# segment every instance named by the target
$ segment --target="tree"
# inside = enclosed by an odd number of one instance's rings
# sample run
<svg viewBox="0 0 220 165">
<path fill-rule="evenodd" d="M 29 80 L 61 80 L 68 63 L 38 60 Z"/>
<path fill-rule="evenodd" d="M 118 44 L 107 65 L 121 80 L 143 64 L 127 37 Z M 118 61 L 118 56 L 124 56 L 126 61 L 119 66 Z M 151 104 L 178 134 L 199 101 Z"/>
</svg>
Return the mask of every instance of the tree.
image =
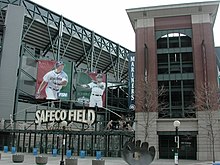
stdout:
<svg viewBox="0 0 220 165">
<path fill-rule="evenodd" d="M 166 99 L 164 99 L 166 95 L 167 91 L 164 86 L 161 86 L 155 89 L 153 86 L 155 86 L 146 78 L 141 82 L 140 82 L 143 88 L 136 91 L 136 96 L 142 96 L 135 100 L 137 100 L 137 104 L 142 104 L 141 108 L 141 112 L 143 112 L 143 121 L 142 123 L 138 123 L 140 126 L 144 128 L 144 142 L 146 142 L 149 136 L 150 129 L 155 122 L 155 121 L 158 117 L 158 114 L 166 108 L 168 104 L 164 100 Z M 145 94 L 140 94 L 138 93 L 143 93 Z M 152 113 L 154 112 L 159 112 L 157 113 Z"/>
<path fill-rule="evenodd" d="M 202 85 L 200 89 L 196 91 L 195 96 L 195 108 L 196 108 L 198 112 L 203 112 L 205 125 L 200 125 L 200 127 L 204 129 L 208 132 L 207 136 L 211 143 L 212 157 L 212 161 L 215 162 L 215 144 L 217 136 L 217 130 L 214 128 L 218 128 L 218 115 L 215 115 L 218 113 L 219 107 L 219 92 L 218 88 L 211 84 L 206 84 L 208 85 Z"/>
</svg>

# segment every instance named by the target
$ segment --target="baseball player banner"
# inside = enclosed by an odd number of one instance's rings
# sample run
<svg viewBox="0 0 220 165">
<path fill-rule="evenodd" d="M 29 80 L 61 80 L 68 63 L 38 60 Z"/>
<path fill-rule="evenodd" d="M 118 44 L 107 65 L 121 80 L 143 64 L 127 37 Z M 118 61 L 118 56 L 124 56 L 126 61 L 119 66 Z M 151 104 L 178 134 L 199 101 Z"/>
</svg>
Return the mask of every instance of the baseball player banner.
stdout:
<svg viewBox="0 0 220 165">
<path fill-rule="evenodd" d="M 106 97 L 106 76 L 105 74 L 89 73 L 82 72 L 78 72 L 77 74 L 76 87 L 75 95 L 76 101 L 76 105 L 81 106 L 94 107 L 98 106 L 99 107 L 105 107 Z"/>
<path fill-rule="evenodd" d="M 39 60 L 38 63 L 38 69 L 36 87 L 36 98 L 39 99 L 55 100 L 60 99 L 70 99 L 70 83 L 68 83 L 68 73 L 70 76 L 71 72 L 70 69 L 71 67 L 69 63 L 64 64 L 63 61 L 55 61 L 43 60 Z"/>
</svg>

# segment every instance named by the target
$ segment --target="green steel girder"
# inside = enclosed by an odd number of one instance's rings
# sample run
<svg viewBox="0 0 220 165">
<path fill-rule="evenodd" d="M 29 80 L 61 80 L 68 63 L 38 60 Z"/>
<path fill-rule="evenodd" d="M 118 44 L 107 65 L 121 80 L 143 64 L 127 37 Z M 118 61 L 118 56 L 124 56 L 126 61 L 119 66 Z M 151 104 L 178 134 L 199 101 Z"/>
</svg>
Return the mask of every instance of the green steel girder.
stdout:
<svg viewBox="0 0 220 165">
<path fill-rule="evenodd" d="M 22 1 L 21 5 L 25 6 L 26 12 L 27 16 L 28 15 L 34 19 L 38 16 L 38 20 L 40 17 L 42 21 L 46 24 L 54 25 L 57 29 L 59 28 L 59 24 L 60 18 L 61 16 L 51 11 L 47 10 L 47 9 L 32 2 L 28 0 L 20 0 L 16 3 L 13 1 L 8 0 L 7 3 L 20 4 L 20 1 Z M 92 31 L 68 19 L 64 17 L 63 16 L 64 32 L 77 38 L 91 44 L 92 38 L 91 40 L 92 32 Z M 110 40 L 96 33 L 95 32 L 94 39 L 94 46 L 95 46 L 101 49 L 103 47 L 105 51 L 110 52 L 115 55 L 117 56 L 116 52 L 117 48 L 117 44 Z M 126 57 L 129 52 L 131 52 L 131 51 L 121 46 L 119 48 L 119 54 L 117 54 L 121 57 Z"/>
<path fill-rule="evenodd" d="M 113 57 L 115 58 L 108 64 L 107 64 L 106 68 L 103 69 L 104 73 L 107 73 L 117 62 L 117 57 Z"/>
<path fill-rule="evenodd" d="M 33 21 L 39 22 L 53 30 L 53 34 L 48 34 L 51 35 L 54 41 L 56 37 L 59 30 L 60 20 L 63 24 L 63 34 L 67 35 L 82 42 L 85 46 L 87 50 L 88 45 L 94 49 L 92 50 L 98 49 L 108 55 L 109 54 L 108 63 L 106 63 L 105 66 L 103 64 L 99 65 L 103 67 L 100 68 L 105 68 L 104 72 L 111 70 L 113 71 L 119 81 L 122 76 L 125 72 L 125 65 L 124 61 L 128 62 L 128 56 L 131 51 L 108 39 L 70 20 L 35 3 L 31 1 L 27 0 L 0 0 L 0 6 L 2 10 L 8 6 L 6 5 L 10 4 L 22 6 L 25 8 L 25 17 L 32 20 L 28 28 L 24 31 L 24 35 L 31 35 L 34 31 L 29 34 L 27 34 L 32 25 Z M 44 47 L 44 54 L 51 49 L 51 41 L 47 42 Z M 86 61 L 80 61 L 86 59 L 83 56 L 80 60 L 77 56 L 79 64 Z M 35 44 L 40 44 L 37 40 Z M 100 60 L 100 63 L 102 63 L 104 59 Z M 71 56 L 70 55 L 67 50 L 67 55 Z M 97 60 L 95 65 L 97 67 Z M 87 57 L 87 59 L 93 57 Z M 116 62 L 113 60 L 117 59 Z"/>
<path fill-rule="evenodd" d="M 50 41 L 44 49 L 43 48 L 43 52 L 42 56 L 45 56 L 47 53 L 52 47 L 52 45 Z M 59 32 L 58 32 L 53 36 L 52 41 L 53 43 L 58 36 Z"/>
<path fill-rule="evenodd" d="M 83 54 L 76 60 L 76 64 L 75 64 L 77 68 L 83 61 L 85 60 L 83 59 L 86 59 L 87 54 L 91 51 L 92 47 L 90 46 L 86 48 L 85 49 L 85 45 L 83 43 L 84 49 L 84 54 Z"/>
</svg>

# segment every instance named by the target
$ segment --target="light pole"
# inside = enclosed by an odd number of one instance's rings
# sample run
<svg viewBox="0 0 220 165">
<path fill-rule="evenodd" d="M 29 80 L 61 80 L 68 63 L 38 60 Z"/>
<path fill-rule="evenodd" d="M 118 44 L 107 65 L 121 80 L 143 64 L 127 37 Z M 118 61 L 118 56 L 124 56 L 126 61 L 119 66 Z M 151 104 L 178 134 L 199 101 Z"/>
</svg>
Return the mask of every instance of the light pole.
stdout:
<svg viewBox="0 0 220 165">
<path fill-rule="evenodd" d="M 178 154 L 179 144 L 179 140 L 178 129 L 180 125 L 180 121 L 177 120 L 173 122 L 173 124 L 175 128 L 175 138 L 176 148 L 175 152 L 174 161 L 175 165 L 178 165 Z"/>
<path fill-rule="evenodd" d="M 64 165 L 64 154 L 65 140 L 65 127 L 67 126 L 67 122 L 66 121 L 62 121 L 60 124 L 60 125 L 62 128 L 62 153 L 61 158 L 60 165 Z"/>
</svg>

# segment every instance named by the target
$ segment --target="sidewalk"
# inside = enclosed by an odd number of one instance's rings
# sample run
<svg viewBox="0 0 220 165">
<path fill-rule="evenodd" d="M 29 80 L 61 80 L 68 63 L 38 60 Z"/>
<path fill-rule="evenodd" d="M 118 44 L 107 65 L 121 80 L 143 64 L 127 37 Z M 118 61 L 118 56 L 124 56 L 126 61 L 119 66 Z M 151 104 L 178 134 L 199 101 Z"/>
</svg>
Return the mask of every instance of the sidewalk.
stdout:
<svg viewBox="0 0 220 165">
<path fill-rule="evenodd" d="M 102 158 L 105 160 L 105 165 L 127 165 L 127 163 L 121 158 L 106 157 Z M 189 160 L 179 160 L 179 165 L 210 165 L 212 164 L 211 161 L 206 161 L 208 162 L 203 161 Z M 9 151 L 9 153 L 2 153 L 1 151 L 1 156 L 0 165 L 10 165 L 14 164 L 11 159 L 12 155 Z M 35 165 L 35 156 L 32 154 L 21 153 L 25 155 L 24 162 L 22 163 L 17 163 L 15 164 L 31 165 Z M 155 160 L 150 164 L 153 165 L 174 165 L 174 160 L 169 159 L 158 159 L 160 160 Z M 83 158 L 75 157 L 78 158 L 78 165 L 92 165 L 92 160 L 96 159 L 94 158 L 96 157 L 87 157 Z M 48 154 L 48 161 L 47 165 L 59 165 L 60 161 L 60 155 L 59 155 L 56 157 L 52 157 L 52 155 Z"/>
</svg>

